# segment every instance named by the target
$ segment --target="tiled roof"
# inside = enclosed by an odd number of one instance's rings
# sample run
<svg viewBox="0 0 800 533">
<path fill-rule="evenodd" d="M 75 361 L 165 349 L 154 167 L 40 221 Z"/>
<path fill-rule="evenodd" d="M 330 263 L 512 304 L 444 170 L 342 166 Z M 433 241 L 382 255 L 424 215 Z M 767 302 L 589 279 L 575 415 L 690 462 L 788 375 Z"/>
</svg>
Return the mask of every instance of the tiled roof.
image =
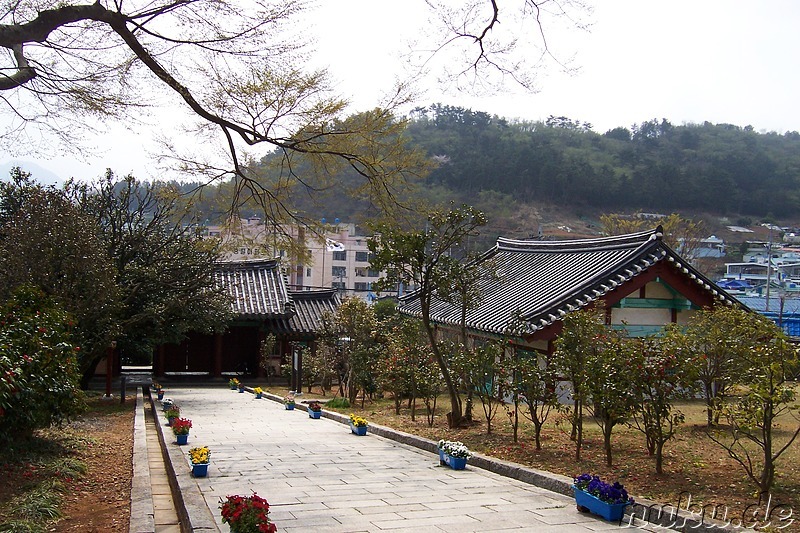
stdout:
<svg viewBox="0 0 800 533">
<path fill-rule="evenodd" d="M 736 300 L 687 263 L 662 241 L 662 228 L 619 236 L 565 241 L 530 241 L 499 238 L 495 246 L 478 259 L 478 264 L 494 265 L 496 275 L 483 277 L 480 283 L 481 300 L 466 313 L 467 328 L 502 334 L 513 316 L 518 312 L 527 325 L 528 334 L 542 329 L 560 320 L 568 313 L 591 303 L 660 262 L 667 262 L 716 299 L 735 304 Z M 460 308 L 433 298 L 430 317 L 438 324 L 460 325 Z M 401 298 L 401 312 L 420 317 L 420 303 L 414 292 Z"/>
<path fill-rule="evenodd" d="M 768 312 L 778 314 L 785 316 L 800 316 L 800 299 L 796 298 L 784 298 L 782 303 L 780 294 L 773 293 L 769 305 L 769 311 L 767 311 L 767 301 L 765 296 L 739 296 L 738 300 L 752 310 L 763 314 Z"/>
<path fill-rule="evenodd" d="M 226 289 L 232 300 L 232 309 L 238 318 L 255 319 L 281 318 L 290 316 L 293 312 L 292 305 L 287 289 L 287 283 L 277 260 L 250 260 L 244 261 L 219 262 L 215 274 L 215 281 Z"/>
<path fill-rule="evenodd" d="M 301 334 L 313 334 L 319 331 L 323 315 L 327 313 L 334 313 L 340 304 L 339 292 L 334 289 L 323 289 L 325 290 L 301 291 L 290 291 L 289 295 L 293 302 L 295 314 L 290 318 L 275 321 L 274 326 L 277 332 Z"/>
<path fill-rule="evenodd" d="M 767 312 L 767 302 L 765 296 L 748 296 L 738 297 L 739 301 L 750 309 L 770 319 L 782 328 L 785 333 L 791 337 L 800 338 L 800 299 L 794 298 L 784 298 L 782 302 L 780 295 L 775 295 L 770 299 L 769 308 Z"/>
</svg>

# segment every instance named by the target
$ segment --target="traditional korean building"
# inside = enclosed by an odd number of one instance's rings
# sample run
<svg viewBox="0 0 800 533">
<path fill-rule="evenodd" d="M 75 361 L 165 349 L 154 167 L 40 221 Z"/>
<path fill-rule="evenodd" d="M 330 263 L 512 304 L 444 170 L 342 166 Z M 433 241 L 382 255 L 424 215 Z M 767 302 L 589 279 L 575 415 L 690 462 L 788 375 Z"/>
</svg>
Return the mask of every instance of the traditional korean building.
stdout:
<svg viewBox="0 0 800 533">
<path fill-rule="evenodd" d="M 494 273 L 481 278 L 479 289 L 481 299 L 467 310 L 465 324 L 470 336 L 478 338 L 503 336 L 516 315 L 522 322 L 522 334 L 514 339 L 519 347 L 546 353 L 553 352 L 552 342 L 562 330 L 562 320 L 569 312 L 602 303 L 606 311 L 606 322 L 611 327 L 627 330 L 632 337 L 657 333 L 668 323 L 684 324 L 699 309 L 716 305 L 741 305 L 738 301 L 693 267 L 662 241 L 663 230 L 660 226 L 654 230 L 604 238 L 557 241 L 534 241 L 499 238 L 495 246 L 476 260 Z M 431 319 L 441 331 L 457 330 L 461 323 L 461 307 L 433 298 Z M 400 311 L 408 315 L 421 316 L 419 299 L 414 292 L 401 298 Z"/>
<path fill-rule="evenodd" d="M 302 350 L 315 350 L 315 339 L 323 314 L 336 311 L 340 302 L 337 291 L 333 289 L 298 291 L 287 290 L 287 281 L 278 260 L 246 260 L 220 263 L 215 274 L 216 283 L 223 287 L 230 297 L 234 317 L 223 332 L 215 334 L 192 333 L 180 344 L 161 345 L 154 356 L 154 372 L 155 376 L 190 374 L 216 377 L 227 375 L 265 376 L 269 373 L 260 365 L 262 346 L 271 334 L 275 339 L 274 346 L 265 359 L 271 375 L 280 375 L 281 364 L 293 363 L 296 373 L 292 381 L 298 386 L 302 368 Z"/>
</svg>

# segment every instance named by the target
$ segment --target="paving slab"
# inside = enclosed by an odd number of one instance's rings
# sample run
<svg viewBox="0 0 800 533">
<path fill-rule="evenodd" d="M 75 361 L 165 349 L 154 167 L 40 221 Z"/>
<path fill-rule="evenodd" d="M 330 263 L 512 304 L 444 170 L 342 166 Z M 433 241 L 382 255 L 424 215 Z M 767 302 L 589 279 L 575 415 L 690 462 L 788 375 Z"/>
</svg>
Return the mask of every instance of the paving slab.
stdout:
<svg viewBox="0 0 800 533">
<path fill-rule="evenodd" d="M 220 500 L 227 495 L 257 493 L 271 503 L 271 518 L 281 531 L 292 532 L 445 532 L 493 531 L 568 532 L 607 531 L 621 527 L 577 511 L 571 497 L 470 465 L 461 472 L 440 465 L 437 454 L 376 435 L 380 429 L 361 437 L 352 434 L 348 426 L 331 418 L 310 419 L 304 409 L 285 410 L 283 404 L 222 388 L 170 387 L 170 397 L 181 406 L 181 415 L 192 420 L 193 426 L 188 446 L 166 446 L 189 515 L 195 531 L 229 531 L 219 513 Z M 211 448 L 211 464 L 207 478 L 192 478 L 186 455 L 190 447 L 205 445 Z M 626 531 L 639 532 L 652 529 L 624 524 Z"/>
</svg>

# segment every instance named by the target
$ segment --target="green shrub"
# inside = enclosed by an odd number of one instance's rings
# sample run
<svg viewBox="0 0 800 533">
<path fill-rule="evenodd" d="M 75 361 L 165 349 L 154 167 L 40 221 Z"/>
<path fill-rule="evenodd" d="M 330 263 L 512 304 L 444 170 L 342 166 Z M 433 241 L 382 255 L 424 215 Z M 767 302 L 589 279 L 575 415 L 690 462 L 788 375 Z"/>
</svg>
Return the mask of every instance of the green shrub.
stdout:
<svg viewBox="0 0 800 533">
<path fill-rule="evenodd" d="M 47 465 L 48 472 L 60 478 L 67 478 L 78 479 L 84 476 L 88 470 L 86 463 L 77 459 L 69 457 L 64 457 L 55 460 Z"/>
<path fill-rule="evenodd" d="M 337 397 L 332 399 L 325 403 L 325 408 L 350 408 L 350 403 L 348 399 L 343 397 Z"/>
<path fill-rule="evenodd" d="M 34 429 L 57 425 L 79 413 L 84 406 L 83 395 L 79 388 L 79 378 L 77 358 L 79 348 L 71 344 L 70 321 L 67 315 L 38 289 L 23 286 L 15 290 L 11 298 L 0 310 L 0 408 L 0 445 L 6 444 L 13 439 L 30 435 Z"/>
<path fill-rule="evenodd" d="M 37 522 L 55 519 L 61 517 L 61 512 L 59 508 L 62 499 L 61 494 L 64 489 L 63 485 L 59 482 L 55 481 L 50 481 L 41 484 L 36 488 L 21 495 L 13 499 L 9 505 L 9 509 L 13 515 L 19 518 Z"/>
<path fill-rule="evenodd" d="M 46 533 L 47 527 L 42 523 L 26 520 L 13 519 L 0 523 L 0 532 L 7 533 Z"/>
</svg>

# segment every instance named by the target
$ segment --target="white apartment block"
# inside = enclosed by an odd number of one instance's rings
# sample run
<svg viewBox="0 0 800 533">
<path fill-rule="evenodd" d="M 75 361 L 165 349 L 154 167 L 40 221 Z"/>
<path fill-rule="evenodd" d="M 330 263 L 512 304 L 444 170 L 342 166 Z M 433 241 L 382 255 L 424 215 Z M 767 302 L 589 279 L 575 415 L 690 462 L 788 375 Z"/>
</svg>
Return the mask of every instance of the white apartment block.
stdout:
<svg viewBox="0 0 800 533">
<path fill-rule="evenodd" d="M 223 240 L 223 258 L 227 260 L 239 260 L 280 257 L 289 281 L 289 288 L 295 290 L 326 288 L 337 288 L 346 296 L 354 295 L 369 301 L 375 300 L 379 295 L 373 288 L 380 277 L 380 272 L 370 269 L 369 264 L 368 236 L 360 235 L 355 224 L 343 223 L 325 224 L 324 229 L 324 239 L 297 225 L 283 226 L 279 229 L 270 227 L 257 217 L 242 219 L 239 225 L 206 227 L 209 236 Z M 309 262 L 301 263 L 281 246 L 282 236 L 303 244 L 310 258 Z M 381 297 L 391 293 L 380 293 Z"/>
</svg>

